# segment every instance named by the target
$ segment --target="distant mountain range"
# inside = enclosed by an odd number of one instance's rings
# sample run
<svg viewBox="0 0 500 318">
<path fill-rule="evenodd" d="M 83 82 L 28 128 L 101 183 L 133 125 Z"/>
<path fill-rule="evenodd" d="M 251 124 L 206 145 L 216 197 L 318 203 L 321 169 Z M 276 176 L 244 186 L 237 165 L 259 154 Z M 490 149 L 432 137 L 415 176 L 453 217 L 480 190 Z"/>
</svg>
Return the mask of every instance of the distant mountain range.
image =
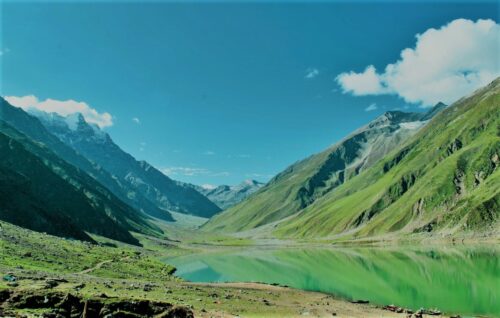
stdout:
<svg viewBox="0 0 500 318">
<path fill-rule="evenodd" d="M 205 197 L 190 187 L 171 179 L 145 161 L 138 161 L 115 144 L 109 135 L 99 129 L 96 125 L 92 125 L 86 122 L 81 114 L 65 117 L 52 113 L 51 114 L 39 111 L 31 112 L 39 119 L 46 129 L 67 145 L 114 176 L 127 190 L 129 199 L 139 198 L 141 202 L 134 203 L 135 206 L 143 208 L 143 197 L 157 208 L 152 212 L 144 211 L 150 215 L 164 219 L 165 210 L 169 210 L 204 217 L 210 217 L 221 210 Z M 163 212 L 158 212 L 158 207 Z"/>
<path fill-rule="evenodd" d="M 173 220 L 168 212 L 159 208 L 144 197 L 128 187 L 126 183 L 120 182 L 120 180 L 94 162 L 92 162 L 80 154 L 74 149 L 67 145 L 54 135 L 47 130 L 40 120 L 19 108 L 11 106 L 8 102 L 2 99 L 0 102 L 0 119 L 33 140 L 44 145 L 49 148 L 58 156 L 74 166 L 81 169 L 94 178 L 111 191 L 119 198 L 136 209 L 150 215 L 169 221 Z"/>
<path fill-rule="evenodd" d="M 235 205 L 245 199 L 252 194 L 259 190 L 265 184 L 254 180 L 246 180 L 241 183 L 237 185 L 233 186 L 226 185 L 222 185 L 215 187 L 209 187 L 193 186 L 196 190 L 204 195 L 218 206 L 223 210 Z"/>
<path fill-rule="evenodd" d="M 154 217 L 168 221 L 174 221 L 169 211 L 209 217 L 221 209 L 204 196 L 190 187 L 169 178 L 144 161 L 138 161 L 118 147 L 108 135 L 95 126 L 89 124 L 78 114 L 66 117 L 35 111 L 31 114 L 11 105 L 5 99 L 0 99 L 0 132 L 6 145 L 16 144 L 15 148 L 4 148 L 12 153 L 4 155 L 0 158 L 5 178 L 0 180 L 0 186 L 11 200 L 1 200 L 5 208 L 0 208 L 0 218 L 22 226 L 52 234 L 90 240 L 85 231 L 136 244 L 137 240 L 130 235 L 129 230 L 145 233 L 162 233 L 147 220 Z M 86 204 L 75 199 L 74 207 L 80 209 L 69 209 L 71 202 L 57 202 L 56 196 L 50 196 L 52 183 L 38 178 L 39 174 L 46 175 L 48 180 L 60 185 L 56 187 L 61 193 L 61 198 L 67 198 L 65 194 L 75 190 L 67 189 L 68 183 L 79 191 L 85 188 L 85 196 L 96 198 L 92 191 L 100 192 L 101 202 L 106 198 L 113 203 L 99 204 L 92 201 Z M 34 161 L 38 160 L 46 165 L 45 170 L 41 165 L 37 169 L 22 172 L 23 162 L 29 158 Z M 9 184 L 20 173 L 25 180 L 19 187 L 20 193 L 15 194 Z M 93 222 L 85 220 L 85 215 L 102 214 L 102 221 L 98 222 L 99 217 L 95 217 Z M 18 160 L 19 166 L 14 164 L 16 154 L 25 156 Z M 75 182 L 75 180 L 85 180 L 86 186 L 81 186 L 82 181 Z M 105 218 L 111 218 L 114 222 L 108 224 Z M 58 178 L 48 176 L 55 172 Z M 23 188 L 29 185 L 37 189 Z M 49 203 L 43 197 L 52 199 Z"/>
<path fill-rule="evenodd" d="M 204 225 L 205 230 L 233 232 L 251 229 L 274 223 L 265 229 L 277 236 L 291 238 L 342 237 L 346 239 L 382 235 L 390 233 L 407 234 L 429 232 L 453 235 L 460 233 L 499 232 L 500 206 L 500 132 L 500 78 L 489 85 L 447 107 L 440 103 L 426 114 L 395 112 L 386 113 L 326 150 L 294 164 L 278 175 L 257 193 L 235 206 L 217 215 Z"/>
</svg>

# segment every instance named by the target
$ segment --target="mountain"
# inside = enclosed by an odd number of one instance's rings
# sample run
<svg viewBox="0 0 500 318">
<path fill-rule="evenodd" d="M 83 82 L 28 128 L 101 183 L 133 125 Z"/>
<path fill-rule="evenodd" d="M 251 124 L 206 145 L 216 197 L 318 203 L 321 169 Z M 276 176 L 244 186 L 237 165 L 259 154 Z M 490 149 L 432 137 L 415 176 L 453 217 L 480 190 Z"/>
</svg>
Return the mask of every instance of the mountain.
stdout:
<svg viewBox="0 0 500 318">
<path fill-rule="evenodd" d="M 265 185 L 255 180 L 246 180 L 241 183 L 237 185 L 233 186 L 225 185 L 221 185 L 214 188 L 206 188 L 198 186 L 194 186 L 196 190 L 204 195 L 222 209 L 224 210 L 242 201 L 252 194 L 259 190 L 259 189 Z"/>
<path fill-rule="evenodd" d="M 40 120 L 21 109 L 11 105 L 4 99 L 0 97 L 0 119 L 7 123 L 23 134 L 35 141 L 45 145 L 53 151 L 58 156 L 74 166 L 83 170 L 106 187 L 121 200 L 133 207 L 137 210 L 152 216 L 168 221 L 172 221 L 173 219 L 170 213 L 158 207 L 147 199 L 140 193 L 131 187 L 126 183 L 113 176 L 97 164 L 90 161 L 77 152 L 72 148 L 64 143 L 46 129 Z M 56 127 L 59 120 L 61 122 L 60 126 L 64 128 L 67 125 L 72 127 L 81 120 L 80 115 L 68 117 L 67 122 L 63 118 L 59 116 L 57 121 L 53 120 L 53 126 Z M 43 112 L 36 112 L 40 116 L 44 116 L 45 120 L 49 120 L 52 116 Z M 91 128 L 97 133 L 100 131 L 95 127 Z M 101 138 L 105 138 L 104 134 L 100 134 Z"/>
<path fill-rule="evenodd" d="M 283 236 L 305 237 L 343 235 L 347 238 L 372 236 L 390 233 L 406 234 L 430 232 L 445 236 L 458 234 L 493 233 L 500 231 L 500 162 L 500 77 L 486 87 L 467 97 L 461 99 L 435 116 L 424 128 L 402 146 L 393 151 L 376 165 L 322 198 L 293 217 L 278 226 L 277 234 Z"/>
<path fill-rule="evenodd" d="M 311 156 L 290 166 L 276 176 L 256 194 L 212 218 L 203 227 L 208 230 L 234 232 L 250 229 L 281 220 L 294 214 L 310 205 L 320 198 L 374 165 L 382 158 L 419 131 L 433 114 L 438 113 L 445 105 L 440 103 L 426 113 L 410 113 L 398 111 L 389 111 L 354 132 L 339 142 L 320 153 Z"/>
<path fill-rule="evenodd" d="M 149 203 L 161 209 L 162 212 L 149 212 L 150 215 L 163 218 L 162 214 L 167 210 L 204 217 L 210 217 L 221 210 L 215 204 L 193 189 L 171 179 L 145 161 L 138 161 L 115 144 L 109 135 L 97 127 L 86 122 L 80 113 L 66 118 L 53 113 L 51 114 L 37 111 L 32 113 L 41 121 L 45 128 L 61 141 L 115 177 L 129 192 L 134 193 L 130 197 L 140 196 L 146 198 Z"/>
<path fill-rule="evenodd" d="M 437 114 L 447 107 L 447 105 L 441 102 L 439 102 L 429 111 L 423 116 L 421 120 L 429 120 Z"/>
<path fill-rule="evenodd" d="M 139 245 L 138 240 L 131 235 L 130 231 L 152 234 L 161 233 L 161 230 L 152 225 L 140 214 L 116 197 L 112 193 L 82 170 L 73 166 L 59 157 L 46 146 L 27 137 L 4 121 L 0 120 L 0 197 L 0 219 L 26 228 L 59 236 L 82 240 L 93 241 L 87 232 L 132 244 Z"/>
</svg>

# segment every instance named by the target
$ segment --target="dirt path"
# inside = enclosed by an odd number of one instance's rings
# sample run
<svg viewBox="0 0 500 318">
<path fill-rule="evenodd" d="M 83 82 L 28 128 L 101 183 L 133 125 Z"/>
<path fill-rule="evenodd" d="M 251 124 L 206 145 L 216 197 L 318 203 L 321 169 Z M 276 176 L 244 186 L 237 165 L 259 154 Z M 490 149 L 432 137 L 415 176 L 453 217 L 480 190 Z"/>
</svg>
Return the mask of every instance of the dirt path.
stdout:
<svg viewBox="0 0 500 318">
<path fill-rule="evenodd" d="M 82 271 L 75 274 L 87 274 L 95 270 L 99 269 L 104 265 L 112 262 L 115 260 L 109 259 L 111 260 L 106 260 L 101 262 L 97 264 L 93 267 Z M 124 261 L 130 258 L 131 257 L 127 256 L 120 259 L 118 260 L 120 261 Z"/>
<path fill-rule="evenodd" d="M 113 262 L 113 260 L 106 260 L 97 264 L 93 267 L 82 271 L 75 274 L 87 274 L 102 267 L 105 264 Z"/>
</svg>

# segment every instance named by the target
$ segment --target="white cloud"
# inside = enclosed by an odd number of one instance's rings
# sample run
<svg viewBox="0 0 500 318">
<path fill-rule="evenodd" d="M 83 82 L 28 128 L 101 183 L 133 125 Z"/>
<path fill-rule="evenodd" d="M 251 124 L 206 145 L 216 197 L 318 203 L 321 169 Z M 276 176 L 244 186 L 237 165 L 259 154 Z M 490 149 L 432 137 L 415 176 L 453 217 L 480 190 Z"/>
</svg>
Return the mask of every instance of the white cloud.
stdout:
<svg viewBox="0 0 500 318">
<path fill-rule="evenodd" d="M 139 118 L 135 117 L 133 117 L 132 120 L 134 122 L 137 124 L 141 124 L 141 122 Z"/>
<path fill-rule="evenodd" d="M 229 174 L 231 173 L 224 171 L 220 172 L 210 172 L 209 176 L 216 177 L 227 176 L 231 175 Z"/>
<path fill-rule="evenodd" d="M 206 155 L 210 156 L 215 155 L 215 152 L 210 150 L 205 151 L 203 154 Z"/>
<path fill-rule="evenodd" d="M 386 92 L 383 86 L 379 75 L 377 74 L 374 66 L 370 65 L 361 73 L 356 73 L 352 71 L 348 73 L 342 73 L 336 77 L 337 82 L 342 86 L 343 92 L 347 92 L 351 93 L 356 96 L 362 95 L 377 94 L 382 94 Z"/>
<path fill-rule="evenodd" d="M 371 104 L 365 108 L 365 111 L 368 112 L 373 111 L 379 108 L 377 107 L 376 103 L 373 103 Z"/>
<path fill-rule="evenodd" d="M 258 178 L 269 179 L 273 177 L 275 175 L 270 174 L 256 173 L 248 173 L 244 175 L 247 177 L 254 178 Z"/>
<path fill-rule="evenodd" d="M 33 95 L 21 96 L 23 97 L 11 96 L 7 96 L 3 97 L 12 105 L 27 110 L 32 108 L 49 113 L 56 113 L 62 116 L 67 116 L 76 113 L 81 113 L 87 122 L 95 124 L 101 128 L 107 127 L 113 125 L 111 114 L 106 112 L 100 113 L 95 109 L 90 107 L 89 105 L 84 102 L 79 102 L 72 100 L 61 101 L 52 99 L 48 99 L 41 101 Z"/>
<path fill-rule="evenodd" d="M 144 151 L 147 144 L 146 142 L 141 142 L 140 141 L 139 146 L 140 144 L 139 151 L 143 152 Z"/>
<path fill-rule="evenodd" d="M 0 49 L 0 56 L 4 56 L 2 55 L 6 54 L 10 52 L 10 49 L 8 48 L 2 48 L 4 49 Z"/>
<path fill-rule="evenodd" d="M 487 84 L 500 75 L 500 48 L 499 44 L 500 32 L 500 25 L 491 20 L 481 20 L 473 21 L 465 19 L 457 19 L 438 29 L 429 29 L 421 34 L 417 34 L 415 47 L 402 50 L 398 61 L 387 65 L 383 73 L 377 73 L 374 66 L 370 65 L 362 73 L 350 72 L 342 73 L 335 78 L 344 92 L 359 95 L 395 94 L 403 98 L 406 102 L 420 104 L 424 106 L 431 106 L 440 101 L 451 103 L 463 96 L 472 92 L 476 89 Z"/>
<path fill-rule="evenodd" d="M 218 186 L 211 184 L 202 184 L 201 187 L 207 190 L 212 190 L 216 188 Z"/>
<path fill-rule="evenodd" d="M 204 175 L 208 173 L 208 170 L 203 168 L 180 167 L 179 167 L 168 167 L 161 170 L 161 171 L 168 176 L 181 175 L 187 176 L 191 176 Z"/>
<path fill-rule="evenodd" d="M 166 175 L 169 176 L 181 175 L 184 176 L 198 176 L 203 175 L 212 177 L 229 176 L 229 172 L 214 172 L 205 168 L 189 167 L 167 167 L 160 170 Z"/>
<path fill-rule="evenodd" d="M 305 79 L 312 79 L 318 76 L 319 74 L 319 70 L 316 68 L 308 68 L 306 71 Z"/>
</svg>

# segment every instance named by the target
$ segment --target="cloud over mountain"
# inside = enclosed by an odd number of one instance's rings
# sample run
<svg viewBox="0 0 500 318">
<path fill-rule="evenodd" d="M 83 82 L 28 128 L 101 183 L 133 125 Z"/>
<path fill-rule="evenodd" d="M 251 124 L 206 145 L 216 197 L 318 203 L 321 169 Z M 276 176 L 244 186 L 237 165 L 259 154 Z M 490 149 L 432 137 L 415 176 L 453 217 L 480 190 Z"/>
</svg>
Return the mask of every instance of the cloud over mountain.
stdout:
<svg viewBox="0 0 500 318">
<path fill-rule="evenodd" d="M 198 176 L 203 175 L 211 177 L 217 177 L 228 176 L 230 172 L 224 171 L 212 171 L 208 169 L 204 168 L 192 167 L 167 167 L 162 169 L 161 168 L 162 173 L 170 177 L 180 176 L 179 175 L 192 177 L 193 176 Z"/>
<path fill-rule="evenodd" d="M 112 115 L 106 112 L 101 113 L 84 102 L 78 102 L 73 100 L 59 101 L 61 100 L 47 99 L 41 102 L 35 95 L 28 95 L 19 97 L 15 96 L 7 96 L 3 97 L 12 105 L 26 110 L 33 108 L 50 113 L 56 113 L 62 116 L 67 116 L 76 113 L 81 113 L 87 122 L 95 124 L 101 128 L 113 126 Z"/>
<path fill-rule="evenodd" d="M 415 47 L 402 50 L 398 61 L 386 66 L 384 72 L 379 73 L 373 65 L 367 66 L 365 70 L 359 73 L 354 71 L 341 73 L 335 79 L 345 92 L 355 95 L 369 95 L 392 94 L 398 95 L 407 102 L 430 106 L 440 101 L 451 103 L 461 97 L 490 82 L 500 75 L 499 51 L 500 25 L 489 19 L 485 20 L 480 19 L 475 22 L 467 19 L 456 19 L 438 29 L 431 28 L 421 34 L 417 34 Z"/>
</svg>

